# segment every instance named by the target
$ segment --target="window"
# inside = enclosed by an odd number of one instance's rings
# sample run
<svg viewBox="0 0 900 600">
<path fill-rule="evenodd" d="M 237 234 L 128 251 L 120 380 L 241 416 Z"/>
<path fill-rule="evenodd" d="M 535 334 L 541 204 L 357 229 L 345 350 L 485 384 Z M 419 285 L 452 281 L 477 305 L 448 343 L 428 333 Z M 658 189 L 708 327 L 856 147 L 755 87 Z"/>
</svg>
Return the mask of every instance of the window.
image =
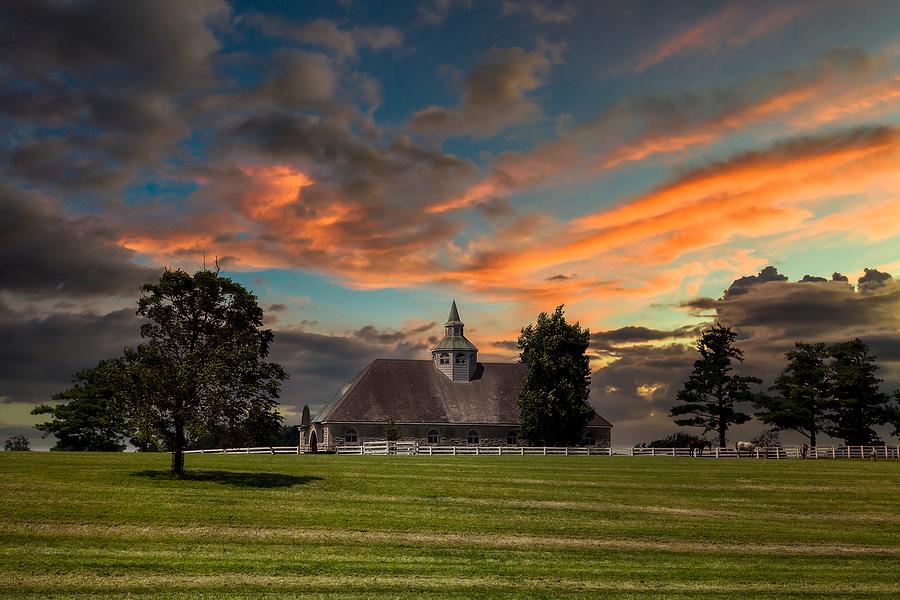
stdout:
<svg viewBox="0 0 900 600">
<path fill-rule="evenodd" d="M 345 443 L 352 444 L 356 444 L 358 441 L 358 437 L 357 433 L 355 429 L 349 429 L 345 434 Z"/>
<path fill-rule="evenodd" d="M 439 364 L 450 364 L 450 357 L 448 353 L 441 353 L 439 357 Z"/>
<path fill-rule="evenodd" d="M 596 440 L 594 432 L 587 432 L 584 437 L 584 445 L 588 446 L 592 446 L 596 445 Z"/>
<path fill-rule="evenodd" d="M 517 445 L 518 441 L 518 436 L 517 431 L 510 431 L 507 436 L 507 444 L 510 445 Z"/>
<path fill-rule="evenodd" d="M 479 444 L 479 433 L 475 430 L 468 431 L 467 442 L 470 445 L 475 445 Z"/>
<path fill-rule="evenodd" d="M 467 364 L 467 359 L 465 354 L 463 353 L 457 353 L 455 356 L 455 363 L 458 364 Z"/>
<path fill-rule="evenodd" d="M 429 430 L 427 437 L 427 444 L 439 444 L 439 434 L 437 430 Z"/>
</svg>

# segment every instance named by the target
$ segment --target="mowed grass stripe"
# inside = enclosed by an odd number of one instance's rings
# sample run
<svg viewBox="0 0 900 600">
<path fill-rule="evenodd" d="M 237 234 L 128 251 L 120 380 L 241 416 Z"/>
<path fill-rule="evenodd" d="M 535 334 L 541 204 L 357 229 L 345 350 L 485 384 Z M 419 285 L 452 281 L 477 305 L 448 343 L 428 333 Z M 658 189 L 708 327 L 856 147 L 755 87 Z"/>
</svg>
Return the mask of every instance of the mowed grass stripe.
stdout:
<svg viewBox="0 0 900 600">
<path fill-rule="evenodd" d="M 66 538 L 77 544 L 85 539 L 146 541 L 153 540 L 199 539 L 232 542 L 243 540 L 270 540 L 277 543 L 314 541 L 376 543 L 386 543 L 398 546 L 419 547 L 425 543 L 451 547 L 477 546 L 499 548 L 582 548 L 640 550 L 663 550 L 671 552 L 709 552 L 739 554 L 765 554 L 781 552 L 819 556 L 856 554 L 900 556 L 900 545 L 878 546 L 846 544 L 817 544 L 811 545 L 792 543 L 770 544 L 758 543 L 694 542 L 659 540 L 576 538 L 514 534 L 478 534 L 464 533 L 450 534 L 437 531 L 391 531 L 345 530 L 314 528 L 244 528 L 233 526 L 142 526 L 51 523 L 30 523 L 26 525 L 0 524 L 0 539 L 19 539 Z M 9 537 L 5 534 L 18 534 L 15 538 Z"/>
<path fill-rule="evenodd" d="M 12 597 L 142 596 L 163 597 L 281 597 L 380 596 L 410 598 L 422 593 L 438 597 L 480 596 L 497 598 L 613 596 L 628 597 L 888 597 L 900 592 L 900 534 L 898 502 L 900 463 L 829 461 L 745 461 L 587 457 L 459 457 L 189 456 L 188 466 L 198 477 L 181 482 L 159 477 L 169 457 L 161 455 L 6 454 L 0 456 L 0 595 Z"/>
</svg>

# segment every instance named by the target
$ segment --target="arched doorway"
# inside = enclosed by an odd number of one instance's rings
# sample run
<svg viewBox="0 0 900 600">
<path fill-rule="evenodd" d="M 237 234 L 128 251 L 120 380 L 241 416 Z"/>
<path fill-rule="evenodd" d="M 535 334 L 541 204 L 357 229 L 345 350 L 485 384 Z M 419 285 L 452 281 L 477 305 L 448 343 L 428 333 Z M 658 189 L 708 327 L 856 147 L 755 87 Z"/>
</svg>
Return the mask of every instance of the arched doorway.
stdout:
<svg viewBox="0 0 900 600">
<path fill-rule="evenodd" d="M 317 437 L 316 432 L 313 428 L 310 433 L 308 449 L 309 453 L 317 453 Z"/>
</svg>

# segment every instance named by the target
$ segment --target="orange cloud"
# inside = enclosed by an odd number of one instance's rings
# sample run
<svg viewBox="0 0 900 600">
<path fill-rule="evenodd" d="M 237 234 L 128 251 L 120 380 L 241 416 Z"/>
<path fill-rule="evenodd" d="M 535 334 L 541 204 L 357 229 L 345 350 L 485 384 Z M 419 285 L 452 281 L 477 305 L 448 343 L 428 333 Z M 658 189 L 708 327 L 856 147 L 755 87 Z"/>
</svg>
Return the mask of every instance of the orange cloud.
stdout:
<svg viewBox="0 0 900 600">
<path fill-rule="evenodd" d="M 652 66 L 674 57 L 692 52 L 716 52 L 726 47 L 738 47 L 783 28 L 808 11 L 810 7 L 799 5 L 788 5 L 776 6 L 762 13 L 751 3 L 736 3 L 728 5 L 668 38 L 638 58 L 631 70 L 637 72 L 643 71 Z"/>
<path fill-rule="evenodd" d="M 575 181 L 588 180 L 630 162 L 639 162 L 662 155 L 682 153 L 720 141 L 727 136 L 760 124 L 787 118 L 792 130 L 826 122 L 879 115 L 894 106 L 891 101 L 900 91 L 896 76 L 890 72 L 890 61 L 873 60 L 857 49 L 829 52 L 817 62 L 802 70 L 783 72 L 730 89 L 668 98 L 647 98 L 626 102 L 603 113 L 600 117 L 524 154 L 509 153 L 499 158 L 490 174 L 458 195 L 433 204 L 427 209 L 435 214 L 454 211 L 517 192 Z M 780 133 L 785 125 L 778 124 Z M 662 118 L 657 115 L 675 115 Z"/>
</svg>

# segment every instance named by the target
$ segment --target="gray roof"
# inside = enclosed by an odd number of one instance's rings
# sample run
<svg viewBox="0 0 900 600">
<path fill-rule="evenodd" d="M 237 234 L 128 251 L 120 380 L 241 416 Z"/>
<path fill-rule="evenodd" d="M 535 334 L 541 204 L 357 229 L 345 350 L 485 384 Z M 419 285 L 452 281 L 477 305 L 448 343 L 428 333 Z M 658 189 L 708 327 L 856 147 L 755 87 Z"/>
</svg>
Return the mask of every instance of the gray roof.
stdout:
<svg viewBox="0 0 900 600">
<path fill-rule="evenodd" d="M 474 378 L 468 382 L 451 382 L 436 369 L 431 360 L 376 359 L 361 371 L 316 418 L 316 422 L 385 422 L 392 420 L 397 423 L 517 424 L 519 420 L 517 401 L 525 370 L 521 363 L 479 363 Z M 593 426 L 609 426 L 608 422 L 598 416 L 589 424 Z"/>
<path fill-rule="evenodd" d="M 433 347 L 432 352 L 442 350 L 468 350 L 477 352 L 477 348 L 464 336 L 450 336 L 448 335 L 443 338 Z"/>
</svg>

